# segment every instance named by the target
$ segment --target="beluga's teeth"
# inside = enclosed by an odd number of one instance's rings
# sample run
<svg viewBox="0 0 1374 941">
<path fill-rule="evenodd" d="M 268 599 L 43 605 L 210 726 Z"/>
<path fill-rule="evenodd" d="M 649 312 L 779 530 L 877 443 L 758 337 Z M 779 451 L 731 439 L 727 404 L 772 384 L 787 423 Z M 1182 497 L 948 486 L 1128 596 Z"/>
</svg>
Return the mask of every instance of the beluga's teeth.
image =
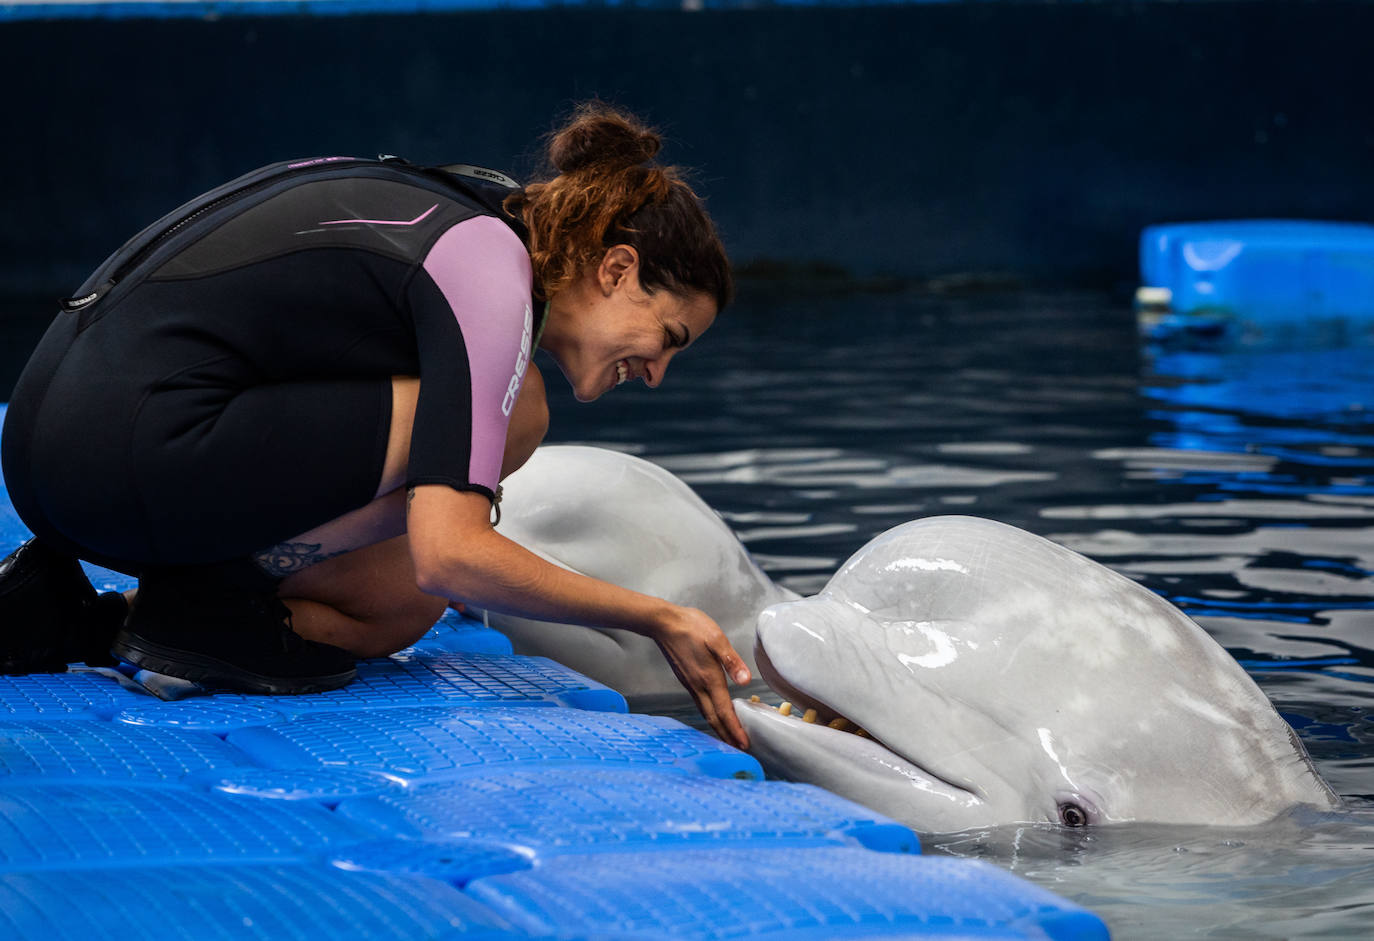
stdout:
<svg viewBox="0 0 1374 941">
<path fill-rule="evenodd" d="M 749 701 L 752 703 L 761 703 L 761 698 L 757 695 L 751 695 Z"/>
<path fill-rule="evenodd" d="M 817 718 L 817 710 L 813 708 L 808 708 L 803 715 L 803 721 L 807 723 L 815 723 Z"/>
<path fill-rule="evenodd" d="M 844 717 L 837 717 L 826 724 L 831 728 L 842 731 L 846 731 L 850 724 Z"/>
<path fill-rule="evenodd" d="M 784 716 L 789 716 L 792 712 L 792 703 L 785 701 L 779 705 L 778 710 L 779 713 Z"/>
</svg>

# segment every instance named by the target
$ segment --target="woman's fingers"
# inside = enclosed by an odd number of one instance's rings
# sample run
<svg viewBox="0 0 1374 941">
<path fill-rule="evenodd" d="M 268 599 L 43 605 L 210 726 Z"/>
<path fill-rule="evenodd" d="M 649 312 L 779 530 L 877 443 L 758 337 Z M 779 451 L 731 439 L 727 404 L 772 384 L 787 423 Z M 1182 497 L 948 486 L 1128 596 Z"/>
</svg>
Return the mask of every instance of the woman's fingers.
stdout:
<svg viewBox="0 0 1374 941">
<path fill-rule="evenodd" d="M 708 667 L 707 673 L 689 687 L 699 711 L 721 740 L 740 748 L 748 748 L 748 738 L 734 711 L 733 704 L 723 673 L 717 669 L 711 672 Z"/>
<path fill-rule="evenodd" d="M 748 738 L 735 713 L 729 690 L 730 677 L 739 683 L 747 682 L 751 676 L 747 666 L 716 623 L 703 613 L 694 609 L 681 609 L 685 619 L 685 629 L 680 632 L 666 633 L 658 638 L 660 646 L 679 680 L 692 696 L 702 716 L 721 739 L 740 748 L 748 747 Z"/>
<path fill-rule="evenodd" d="M 750 670 L 722 632 L 716 645 L 712 651 L 724 672 L 715 674 L 717 681 L 711 685 L 711 699 L 718 722 L 717 730 L 725 741 L 743 749 L 749 746 L 748 737 L 735 712 L 726 677 L 733 678 L 734 682 L 741 685 L 750 681 Z"/>
<path fill-rule="evenodd" d="M 717 645 L 713 648 L 713 652 L 729 677 L 739 686 L 750 682 L 751 674 L 747 665 L 722 632 Z"/>
<path fill-rule="evenodd" d="M 715 682 L 711 684 L 708 692 L 716 722 L 711 723 L 723 740 L 741 749 L 748 749 L 749 739 L 735 712 L 732 699 L 723 673 L 717 673 Z"/>
</svg>

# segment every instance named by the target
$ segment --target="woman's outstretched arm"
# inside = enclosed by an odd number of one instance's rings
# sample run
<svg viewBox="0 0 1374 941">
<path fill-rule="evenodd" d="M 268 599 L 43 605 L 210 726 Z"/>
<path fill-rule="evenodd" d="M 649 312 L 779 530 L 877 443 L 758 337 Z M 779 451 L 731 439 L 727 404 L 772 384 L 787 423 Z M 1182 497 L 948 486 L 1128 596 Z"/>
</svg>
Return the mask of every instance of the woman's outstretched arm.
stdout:
<svg viewBox="0 0 1374 941">
<path fill-rule="evenodd" d="M 727 682 L 744 683 L 750 679 L 748 668 L 714 620 L 702 612 L 566 570 L 545 560 L 498 533 L 490 522 L 490 503 L 485 495 L 440 485 L 419 485 L 410 492 L 407 513 L 407 526 L 418 586 L 425 592 L 516 616 L 627 630 L 653 639 L 711 727 L 728 743 L 745 748 L 749 741 L 733 710 Z"/>
</svg>

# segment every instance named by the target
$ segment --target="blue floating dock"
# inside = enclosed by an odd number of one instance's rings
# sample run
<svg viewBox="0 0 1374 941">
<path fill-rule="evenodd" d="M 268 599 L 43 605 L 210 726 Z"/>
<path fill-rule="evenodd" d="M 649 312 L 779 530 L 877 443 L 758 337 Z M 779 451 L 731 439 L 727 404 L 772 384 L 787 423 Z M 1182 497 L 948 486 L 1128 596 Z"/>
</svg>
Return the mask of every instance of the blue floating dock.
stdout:
<svg viewBox="0 0 1374 941">
<path fill-rule="evenodd" d="M 265 703 L 262 696 L 221 693 L 213 697 L 217 704 L 267 705 L 289 716 L 343 711 L 401 709 L 436 706 L 564 706 L 594 711 L 627 712 L 626 700 L 620 694 L 546 658 L 471 653 L 462 651 L 419 651 L 414 648 L 390 658 L 359 662 L 357 679 L 346 687 L 321 693 L 275 698 Z"/>
<path fill-rule="evenodd" d="M 0 872 L 66 869 L 145 867 L 223 862 L 258 863 L 308 862 L 316 858 L 322 849 L 366 842 L 374 837 L 371 830 L 352 823 L 320 805 L 291 806 L 279 802 L 227 797 L 199 791 L 96 784 L 66 785 L 45 781 L 0 787 L 0 816 L 8 830 L 0 846 Z"/>
<path fill-rule="evenodd" d="M 43 674 L 27 676 L 0 676 L 0 721 L 13 719 L 108 718 L 125 708 L 136 707 L 146 702 L 146 695 L 132 682 L 112 673 L 103 675 L 95 670 L 62 674 Z"/>
<path fill-rule="evenodd" d="M 1008 873 L 975 861 L 923 856 L 911 829 L 808 784 L 765 781 L 755 759 L 673 719 L 628 713 L 621 695 L 547 659 L 515 656 L 502 636 L 451 610 L 425 639 L 394 657 L 360 662 L 358 680 L 341 690 L 296 697 L 259 697 L 209 691 L 127 667 L 0 679 L 0 936 L 48 941 L 153 935 L 184 938 L 540 938 L 577 939 L 912 937 L 1102 939 L 1108 930 L 1094 914 Z M 0 491 L 0 549 L 7 552 L 28 536 Z M 91 569 L 103 589 L 129 587 L 125 576 Z"/>
<path fill-rule="evenodd" d="M 1149 334 L 1190 328 L 1218 331 L 1237 326 L 1251 331 L 1318 320 L 1374 321 L 1374 224 L 1296 220 L 1234 220 L 1153 225 L 1142 231 L 1139 244 L 1141 288 L 1137 295 L 1144 330 Z"/>
<path fill-rule="evenodd" d="M 513 928 L 490 908 L 449 884 L 417 875 L 349 871 L 321 863 L 288 865 L 215 865 L 0 873 L 0 936 L 27 941 L 97 941 L 145 937 L 237 939 L 252 938 L 316 941 L 325 938 L 350 939 L 508 939 L 529 937 L 526 931 Z"/>
<path fill-rule="evenodd" d="M 887 852 L 916 853 L 919 847 L 909 829 L 822 790 L 805 784 L 722 779 L 664 769 L 642 770 L 560 767 L 512 771 L 423 786 L 342 802 L 338 815 L 404 839 L 471 839 L 512 846 L 536 860 L 556 855 L 628 851 L 676 847 L 854 845 Z"/>
<path fill-rule="evenodd" d="M 1087 911 L 1070 909 L 1050 893 L 979 861 L 875 853 L 846 848 L 820 847 L 802 853 L 776 849 L 636 854 L 632 856 L 562 857 L 538 868 L 476 880 L 467 891 L 534 934 L 700 938 L 771 936 L 797 941 L 823 941 L 840 937 L 1076 938 L 1105 938 L 1102 923 Z"/>
</svg>

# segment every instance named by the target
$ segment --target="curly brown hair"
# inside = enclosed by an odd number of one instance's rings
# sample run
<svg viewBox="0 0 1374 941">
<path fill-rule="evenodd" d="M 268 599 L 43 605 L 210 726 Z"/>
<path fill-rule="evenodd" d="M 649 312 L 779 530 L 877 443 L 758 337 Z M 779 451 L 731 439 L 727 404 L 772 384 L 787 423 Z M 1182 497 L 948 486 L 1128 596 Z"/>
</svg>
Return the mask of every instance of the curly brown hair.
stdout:
<svg viewBox="0 0 1374 941">
<path fill-rule="evenodd" d="M 733 297 L 733 280 L 724 247 L 701 201 L 676 168 L 653 161 L 661 146 L 661 136 L 629 113 L 598 100 L 579 105 L 569 120 L 548 137 L 547 159 L 553 174 L 547 181 L 533 183 L 505 199 L 505 209 L 526 223 L 537 294 L 546 300 L 573 282 L 584 270 L 599 263 L 607 249 L 618 244 L 632 245 L 640 255 L 640 284 L 648 291 L 663 288 L 678 294 L 701 292 L 713 297 L 721 310 Z"/>
</svg>

